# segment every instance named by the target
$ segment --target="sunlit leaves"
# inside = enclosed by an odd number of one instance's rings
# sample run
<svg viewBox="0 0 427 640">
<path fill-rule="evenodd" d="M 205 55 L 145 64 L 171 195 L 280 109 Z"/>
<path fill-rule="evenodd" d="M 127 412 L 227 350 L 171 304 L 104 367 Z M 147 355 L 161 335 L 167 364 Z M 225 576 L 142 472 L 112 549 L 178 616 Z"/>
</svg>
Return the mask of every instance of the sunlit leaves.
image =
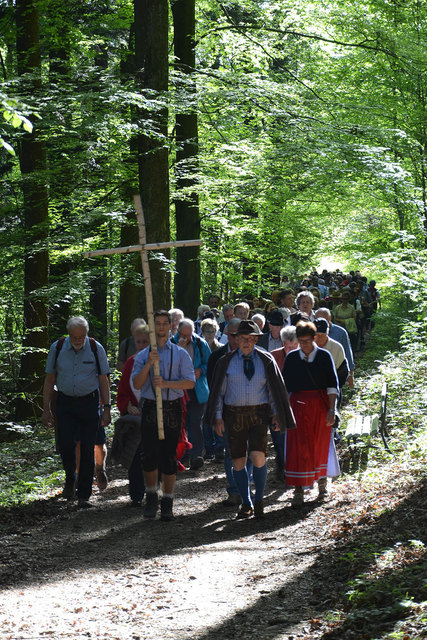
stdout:
<svg viewBox="0 0 427 640">
<path fill-rule="evenodd" d="M 0 111 L 6 124 L 15 129 L 21 128 L 28 133 L 32 133 L 33 127 L 32 122 L 18 110 L 18 104 L 16 100 L 12 100 L 7 98 L 4 93 L 0 92 Z M 2 147 L 12 155 L 15 155 L 15 151 L 12 145 L 8 142 L 0 135 L 0 147 Z M 0 125 L 0 133 L 4 131 L 4 127 Z"/>
</svg>

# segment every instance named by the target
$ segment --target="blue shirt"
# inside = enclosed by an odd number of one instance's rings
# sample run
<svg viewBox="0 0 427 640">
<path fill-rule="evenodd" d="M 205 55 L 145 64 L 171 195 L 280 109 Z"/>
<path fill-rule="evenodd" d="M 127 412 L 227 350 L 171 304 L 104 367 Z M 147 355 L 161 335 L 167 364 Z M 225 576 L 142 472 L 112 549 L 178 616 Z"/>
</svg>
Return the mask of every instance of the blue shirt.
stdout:
<svg viewBox="0 0 427 640">
<path fill-rule="evenodd" d="M 207 365 L 211 352 L 210 348 L 205 339 L 193 333 L 191 341 L 189 345 L 192 349 L 192 355 L 189 354 L 193 364 L 194 369 L 201 369 L 202 373 L 196 381 L 194 389 L 198 401 L 200 404 L 207 402 L 209 395 L 209 389 L 207 381 Z M 174 337 L 170 339 L 173 343 L 178 344 L 179 336 L 177 332 Z M 184 350 L 188 353 L 187 349 Z"/>
<path fill-rule="evenodd" d="M 47 374 L 56 374 L 56 385 L 58 390 L 67 395 L 77 397 L 85 396 L 99 388 L 98 372 L 95 355 L 91 348 L 88 337 L 86 337 L 83 347 L 77 351 L 73 349 L 69 336 L 65 340 L 59 352 L 55 368 L 56 347 L 58 340 L 51 345 L 49 352 L 45 370 Z M 104 349 L 100 343 L 96 342 L 100 371 L 102 375 L 109 375 L 109 366 L 106 354 Z"/>
<path fill-rule="evenodd" d="M 239 348 L 236 353 L 232 358 L 228 366 L 221 388 L 216 409 L 216 418 L 222 418 L 223 405 L 242 406 L 248 406 L 259 405 L 269 403 L 274 414 L 276 413 L 274 403 L 267 383 L 264 365 L 254 348 L 251 354 L 253 360 L 255 372 L 253 376 L 249 381 L 244 372 L 244 357 Z"/>
<path fill-rule="evenodd" d="M 165 380 L 188 380 L 195 381 L 195 375 L 192 361 L 188 353 L 182 348 L 174 344 L 168 339 L 164 346 L 157 349 L 160 356 L 160 376 Z M 131 376 L 132 380 L 144 367 L 148 360 L 150 348 L 149 346 L 138 353 L 135 357 L 134 364 Z M 151 366 L 145 383 L 141 389 L 141 398 L 155 400 L 155 394 L 153 380 L 154 372 Z M 175 400 L 183 396 L 184 392 L 183 389 L 162 389 L 162 396 L 163 400 Z M 172 350 L 173 348 L 172 368 L 170 368 Z"/>
<path fill-rule="evenodd" d="M 330 323 L 329 337 L 340 343 L 343 346 L 346 358 L 347 358 L 349 368 L 352 372 L 355 367 L 354 361 L 353 354 L 348 333 L 344 327 Z"/>
</svg>

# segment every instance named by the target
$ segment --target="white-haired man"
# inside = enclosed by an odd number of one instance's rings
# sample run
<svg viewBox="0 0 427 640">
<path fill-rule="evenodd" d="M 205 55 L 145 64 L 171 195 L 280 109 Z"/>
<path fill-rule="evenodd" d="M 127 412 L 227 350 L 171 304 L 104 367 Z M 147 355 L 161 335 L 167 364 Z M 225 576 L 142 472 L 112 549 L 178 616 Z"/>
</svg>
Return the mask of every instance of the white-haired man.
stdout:
<svg viewBox="0 0 427 640">
<path fill-rule="evenodd" d="M 288 428 L 296 428 L 283 379 L 273 357 L 267 352 L 255 346 L 261 332 L 258 326 L 251 320 L 241 322 L 237 330 L 238 340 L 238 348 L 219 359 L 215 367 L 206 417 L 208 423 L 214 426 L 218 436 L 226 434 L 233 466 L 233 476 L 241 497 L 242 504 L 237 518 L 250 518 L 254 513 L 257 518 L 264 518 L 263 496 L 267 475 L 266 459 L 268 426 L 273 423 L 275 429 L 284 431 Z M 248 451 L 253 463 L 253 478 L 255 486 L 255 501 L 254 506 L 250 495 L 249 478 L 246 464 Z"/>
<path fill-rule="evenodd" d="M 78 508 L 86 508 L 91 506 L 89 499 L 91 495 L 94 469 L 94 450 L 98 427 L 105 427 L 110 421 L 110 400 L 109 367 L 105 351 L 101 344 L 88 336 L 89 326 L 87 320 L 81 316 L 76 316 L 69 319 L 67 324 L 68 338 L 62 338 L 51 345 L 45 370 L 43 422 L 48 426 L 54 422 L 52 402 L 55 396 L 55 385 L 57 390 L 55 413 L 57 425 L 58 446 L 66 476 L 63 496 L 68 499 L 74 498 L 76 483 L 77 487 Z M 78 475 L 76 480 L 76 443 L 80 442 L 80 458 Z M 100 418 L 100 399 L 102 403 L 102 413 Z"/>
</svg>

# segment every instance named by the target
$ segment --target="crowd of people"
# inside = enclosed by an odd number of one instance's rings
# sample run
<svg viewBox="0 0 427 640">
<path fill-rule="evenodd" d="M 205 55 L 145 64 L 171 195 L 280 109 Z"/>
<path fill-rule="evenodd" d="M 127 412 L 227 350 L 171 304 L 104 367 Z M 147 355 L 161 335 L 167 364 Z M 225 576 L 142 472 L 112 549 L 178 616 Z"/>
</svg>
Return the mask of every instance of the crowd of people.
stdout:
<svg viewBox="0 0 427 640">
<path fill-rule="evenodd" d="M 130 505 L 143 508 L 143 518 L 155 518 L 159 510 L 162 521 L 174 520 L 173 503 L 177 471 L 188 468 L 196 474 L 210 460 L 224 465 L 227 496 L 222 504 L 238 509 L 237 518 L 264 517 L 264 492 L 267 476 L 266 458 L 269 432 L 274 446 L 277 477 L 293 489 L 292 506 L 298 509 L 304 502 L 305 490 L 317 484 L 319 501 L 328 497 L 328 479 L 340 474 L 335 446 L 342 386 L 354 384 L 354 350 L 362 346 L 381 301 L 375 282 L 355 271 L 311 273 L 292 282 L 285 276 L 281 290 L 273 291 L 270 297 L 246 295 L 231 303 L 222 304 L 219 295 L 212 294 L 198 309 L 196 320 L 186 318 L 179 308 L 154 312 L 155 344 L 150 344 L 148 325 L 138 317 L 131 324 L 131 335 L 120 344 L 117 368 L 122 372 L 116 397 L 121 418 L 116 422 L 111 455 L 128 469 Z M 111 406 L 107 359 L 103 346 L 88 336 L 88 322 L 80 316 L 71 318 L 67 325 L 68 337 L 52 344 L 46 367 L 43 418 L 46 424 L 57 423 L 58 445 L 66 476 L 63 494 L 68 500 L 77 497 L 79 508 L 89 508 L 94 471 L 99 489 L 107 487 L 105 429 L 110 419 Z M 155 398 L 160 392 L 161 408 Z"/>
</svg>

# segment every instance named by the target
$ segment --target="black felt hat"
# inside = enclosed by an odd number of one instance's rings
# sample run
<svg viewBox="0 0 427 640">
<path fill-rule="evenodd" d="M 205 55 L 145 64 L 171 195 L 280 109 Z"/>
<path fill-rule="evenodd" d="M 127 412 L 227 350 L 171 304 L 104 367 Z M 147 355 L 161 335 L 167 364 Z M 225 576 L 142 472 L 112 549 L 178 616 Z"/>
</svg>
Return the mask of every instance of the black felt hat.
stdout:
<svg viewBox="0 0 427 640">
<path fill-rule="evenodd" d="M 314 323 L 316 327 L 316 331 L 319 333 L 327 333 L 329 326 L 328 321 L 324 318 L 318 318 L 314 320 Z"/>
<path fill-rule="evenodd" d="M 254 321 L 250 320 L 242 320 L 239 325 L 237 331 L 237 335 L 255 335 L 257 336 L 262 334 L 262 333 L 258 325 Z"/>
<path fill-rule="evenodd" d="M 282 326 L 284 325 L 284 321 L 283 314 L 278 310 L 272 310 L 267 316 L 267 322 L 272 325 L 275 326 Z"/>
</svg>

